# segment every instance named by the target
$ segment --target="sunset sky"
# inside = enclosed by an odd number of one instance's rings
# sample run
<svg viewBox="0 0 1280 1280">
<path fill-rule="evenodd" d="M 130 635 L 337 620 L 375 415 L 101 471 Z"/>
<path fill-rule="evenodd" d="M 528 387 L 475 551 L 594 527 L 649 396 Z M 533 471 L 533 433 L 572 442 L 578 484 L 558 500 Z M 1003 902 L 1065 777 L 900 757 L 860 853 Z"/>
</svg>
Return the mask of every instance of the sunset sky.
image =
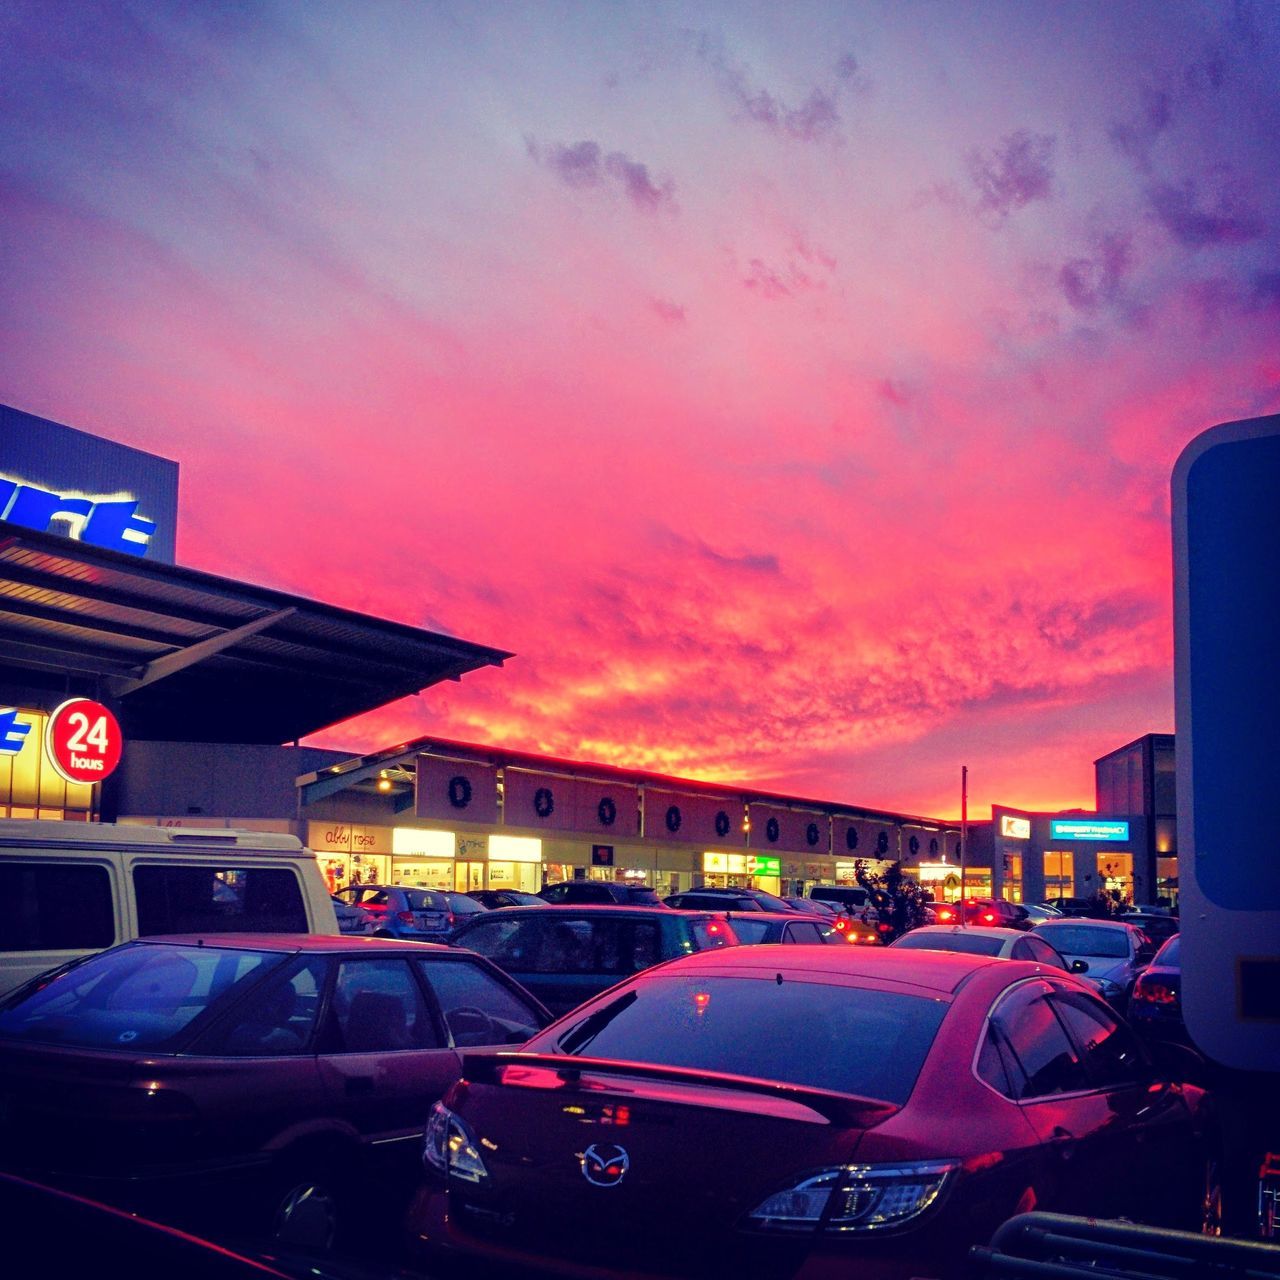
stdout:
<svg viewBox="0 0 1280 1280">
<path fill-rule="evenodd" d="M 316 741 L 363 751 L 430 734 L 941 817 L 958 814 L 961 765 L 970 768 L 970 806 L 1092 807 L 1094 758 L 1146 732 L 1173 730 L 1169 476 L 1180 448 L 1212 423 L 1280 411 L 1280 7 L 1273 3 L 570 3 L 110 4 L 9 0 L 0 10 L 0 401 L 180 461 L 180 563 L 516 651 L 517 658 L 334 729 Z"/>
</svg>

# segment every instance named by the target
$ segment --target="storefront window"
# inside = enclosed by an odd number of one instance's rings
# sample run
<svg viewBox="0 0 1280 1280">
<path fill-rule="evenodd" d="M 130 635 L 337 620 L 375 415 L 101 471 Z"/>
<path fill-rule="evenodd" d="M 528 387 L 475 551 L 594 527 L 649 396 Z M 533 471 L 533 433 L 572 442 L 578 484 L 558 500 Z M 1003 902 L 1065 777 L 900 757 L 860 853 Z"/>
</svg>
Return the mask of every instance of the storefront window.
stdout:
<svg viewBox="0 0 1280 1280">
<path fill-rule="evenodd" d="M 1046 900 L 1051 901 L 1056 897 L 1074 897 L 1074 881 L 1073 854 L 1069 852 L 1053 851 L 1045 851 L 1044 856 L 1044 880 Z"/>
<path fill-rule="evenodd" d="M 1133 859 L 1129 853 L 1110 853 L 1098 856 L 1098 875 L 1104 889 L 1114 903 L 1133 904 Z"/>
<path fill-rule="evenodd" d="M 448 890 L 453 887 L 454 873 L 454 859 L 434 859 L 403 857 L 394 857 L 392 864 L 392 884 L 437 890 Z"/>
</svg>

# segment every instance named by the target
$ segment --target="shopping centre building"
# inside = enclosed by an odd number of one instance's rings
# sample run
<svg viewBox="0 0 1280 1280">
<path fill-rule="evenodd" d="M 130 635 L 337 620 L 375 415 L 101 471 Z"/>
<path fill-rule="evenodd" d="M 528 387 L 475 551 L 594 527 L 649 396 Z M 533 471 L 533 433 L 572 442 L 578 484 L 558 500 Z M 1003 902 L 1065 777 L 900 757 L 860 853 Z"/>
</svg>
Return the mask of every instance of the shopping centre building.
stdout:
<svg viewBox="0 0 1280 1280">
<path fill-rule="evenodd" d="M 355 880 L 461 888 L 539 888 L 544 881 L 588 877 L 648 884 L 665 893 L 700 884 L 755 884 L 775 891 L 802 892 L 811 883 L 853 882 L 855 861 L 900 862 L 938 897 L 956 897 L 961 887 L 958 824 L 830 800 L 799 797 L 429 737 L 364 755 L 300 746 L 299 741 L 356 715 L 512 658 L 511 653 L 176 565 L 179 464 L 0 405 L 0 815 L 292 832 L 317 851 L 333 888 Z M 1164 879 L 1176 881 L 1176 841 L 1152 807 L 1133 806 L 1128 747 L 1098 761 L 1100 815 L 1033 815 L 997 808 L 990 823 L 973 823 L 963 888 L 1032 900 L 1060 892 L 1086 897 L 1108 877 L 1141 900 L 1155 886 L 1157 845 Z M 49 715 L 73 696 L 94 699 L 115 715 L 124 744 L 119 767 L 101 783 L 69 782 L 50 757 Z M 1096 827 L 1088 837 L 1061 824 L 1088 820 Z M 1112 816 L 1122 772 L 1126 809 Z"/>
</svg>

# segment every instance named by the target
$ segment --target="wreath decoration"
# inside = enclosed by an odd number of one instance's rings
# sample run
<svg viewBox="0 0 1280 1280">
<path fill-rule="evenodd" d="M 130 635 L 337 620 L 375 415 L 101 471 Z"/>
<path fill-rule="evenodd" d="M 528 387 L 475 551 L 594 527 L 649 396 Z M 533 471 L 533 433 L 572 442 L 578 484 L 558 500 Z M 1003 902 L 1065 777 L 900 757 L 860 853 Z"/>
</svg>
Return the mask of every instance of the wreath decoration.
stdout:
<svg viewBox="0 0 1280 1280">
<path fill-rule="evenodd" d="M 877 851 L 881 856 L 888 852 L 889 846 L 889 838 L 887 832 L 882 830 L 877 837 Z"/>
<path fill-rule="evenodd" d="M 597 809 L 598 821 L 605 826 L 613 826 L 617 816 L 617 808 L 615 803 L 611 798 L 606 796 L 600 800 Z"/>
<path fill-rule="evenodd" d="M 714 825 L 717 836 L 723 838 L 728 836 L 731 826 L 729 815 L 723 810 L 717 812 Z"/>
<path fill-rule="evenodd" d="M 464 809 L 469 806 L 473 795 L 471 783 L 465 776 L 457 775 L 450 779 L 448 786 L 448 798 L 451 806 L 457 809 Z"/>
<path fill-rule="evenodd" d="M 910 838 L 908 844 L 909 850 L 912 855 L 918 854 L 920 847 L 920 843 L 918 837 L 913 834 Z"/>
<path fill-rule="evenodd" d="M 857 849 L 859 842 L 859 833 L 855 828 L 849 827 L 846 831 L 846 835 L 845 840 L 847 849 L 852 851 Z"/>
<path fill-rule="evenodd" d="M 668 831 L 674 834 L 680 829 L 682 822 L 682 815 L 679 807 L 674 804 L 668 807 L 665 816 L 665 824 Z"/>
<path fill-rule="evenodd" d="M 936 855 L 938 852 L 939 846 L 937 838 L 930 838 L 929 851 L 931 855 Z"/>
<path fill-rule="evenodd" d="M 779 820 L 775 817 L 770 817 L 766 824 L 766 836 L 771 843 L 778 840 L 780 832 Z"/>
<path fill-rule="evenodd" d="M 809 846 L 817 846 L 820 836 L 818 825 L 814 822 L 810 822 L 806 829 L 806 840 Z"/>
<path fill-rule="evenodd" d="M 548 788 L 542 787 L 536 790 L 534 797 L 534 808 L 537 815 L 544 819 L 550 816 L 554 810 L 554 800 L 552 791 Z"/>
</svg>

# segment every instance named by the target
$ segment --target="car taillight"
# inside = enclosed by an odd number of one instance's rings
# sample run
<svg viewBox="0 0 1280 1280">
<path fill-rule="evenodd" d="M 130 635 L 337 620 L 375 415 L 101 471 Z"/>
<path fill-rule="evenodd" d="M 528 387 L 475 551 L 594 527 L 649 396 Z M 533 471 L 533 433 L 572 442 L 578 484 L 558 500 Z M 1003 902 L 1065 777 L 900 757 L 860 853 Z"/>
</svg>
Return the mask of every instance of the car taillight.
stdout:
<svg viewBox="0 0 1280 1280">
<path fill-rule="evenodd" d="M 850 926 L 850 921 L 844 917 L 838 917 L 834 922 L 834 928 L 842 932 L 847 931 Z"/>
<path fill-rule="evenodd" d="M 948 923 L 955 920 L 956 916 L 955 912 L 949 908 L 935 908 L 936 917 L 939 923 Z"/>
<path fill-rule="evenodd" d="M 994 924 L 996 920 L 994 913 L 988 912 L 983 912 L 981 918 L 983 922 L 989 924 Z"/>
<path fill-rule="evenodd" d="M 474 1183 L 487 1181 L 489 1175 L 481 1157 L 475 1140 L 463 1120 L 438 1101 L 432 1109 L 424 1137 L 423 1160 L 425 1166 L 443 1175 Z"/>
<path fill-rule="evenodd" d="M 822 1171 L 773 1194 L 747 1216 L 747 1222 L 756 1230 L 787 1232 L 817 1232 L 864 1233 L 898 1226 L 926 1212 L 938 1199 L 958 1165 L 952 1161 L 909 1164 L 851 1165 Z"/>
<path fill-rule="evenodd" d="M 1139 979 L 1132 992 L 1132 998 L 1137 1001 L 1161 1005 L 1172 1005 L 1178 1003 L 1179 993 L 1176 987 L 1156 979 L 1144 976 Z"/>
<path fill-rule="evenodd" d="M 456 915 L 452 912 L 448 912 L 446 915 L 446 919 L 445 923 L 447 928 L 452 929 L 456 923 Z"/>
<path fill-rule="evenodd" d="M 396 918 L 402 925 L 411 926 L 415 924 L 415 918 L 412 911 L 407 911 L 396 912 Z"/>
</svg>

